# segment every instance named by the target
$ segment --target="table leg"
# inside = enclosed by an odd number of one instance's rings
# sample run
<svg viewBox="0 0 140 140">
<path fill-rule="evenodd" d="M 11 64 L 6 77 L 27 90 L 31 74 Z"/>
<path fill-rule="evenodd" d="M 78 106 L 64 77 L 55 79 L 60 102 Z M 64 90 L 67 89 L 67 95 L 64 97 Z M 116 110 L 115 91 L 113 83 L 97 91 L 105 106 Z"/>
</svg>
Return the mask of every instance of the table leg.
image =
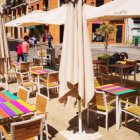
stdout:
<svg viewBox="0 0 140 140">
<path fill-rule="evenodd" d="M 40 78 L 38 74 L 37 79 L 37 83 L 38 89 L 38 93 L 40 93 Z"/>
<path fill-rule="evenodd" d="M 119 96 L 116 96 L 116 131 L 118 131 L 120 126 L 120 117 L 119 104 Z"/>
<path fill-rule="evenodd" d="M 121 83 L 123 83 L 123 69 L 121 69 Z"/>
</svg>

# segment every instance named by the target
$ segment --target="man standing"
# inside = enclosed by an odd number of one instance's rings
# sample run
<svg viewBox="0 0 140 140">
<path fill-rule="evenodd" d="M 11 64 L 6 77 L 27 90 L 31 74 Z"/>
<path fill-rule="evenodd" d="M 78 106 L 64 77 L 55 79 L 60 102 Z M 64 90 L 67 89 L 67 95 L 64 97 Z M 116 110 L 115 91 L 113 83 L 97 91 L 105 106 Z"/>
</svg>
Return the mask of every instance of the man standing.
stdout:
<svg viewBox="0 0 140 140">
<path fill-rule="evenodd" d="M 52 48 L 52 42 L 53 38 L 50 32 L 48 34 L 48 47 L 51 48 Z"/>
</svg>

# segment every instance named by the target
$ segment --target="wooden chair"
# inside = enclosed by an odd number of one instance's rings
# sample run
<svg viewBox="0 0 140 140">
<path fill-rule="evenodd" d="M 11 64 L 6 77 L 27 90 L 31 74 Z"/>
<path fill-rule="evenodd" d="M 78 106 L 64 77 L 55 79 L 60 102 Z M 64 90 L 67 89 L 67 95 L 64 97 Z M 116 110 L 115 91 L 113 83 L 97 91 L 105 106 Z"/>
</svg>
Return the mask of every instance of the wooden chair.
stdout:
<svg viewBox="0 0 140 140">
<path fill-rule="evenodd" d="M 108 130 L 108 114 L 114 110 L 115 108 L 116 107 L 110 105 L 112 104 L 116 101 L 114 100 L 113 100 L 109 102 L 107 102 L 107 95 L 103 92 L 99 91 L 95 91 L 95 94 L 93 100 L 88 104 L 87 111 L 87 123 L 89 126 L 89 113 L 90 111 L 96 113 L 94 114 L 98 114 L 105 115 L 106 117 L 105 125 L 106 129 L 106 133 Z"/>
<path fill-rule="evenodd" d="M 43 49 L 44 50 L 39 50 L 38 52 L 38 56 L 41 60 L 42 59 L 43 63 L 42 61 L 43 65 L 44 63 L 44 61 L 43 60 L 48 61 L 49 61 L 50 66 L 51 64 L 51 55 L 46 53 L 48 52 L 47 51 Z M 45 62 L 45 63 L 46 63 L 47 62 Z"/>
<path fill-rule="evenodd" d="M 41 61 L 40 58 L 33 58 L 33 66 L 40 66 L 41 65 Z"/>
<path fill-rule="evenodd" d="M 58 92 L 59 85 L 58 72 L 54 72 L 56 73 L 48 73 L 48 74 L 47 78 L 40 78 L 40 80 L 41 84 L 45 86 L 47 88 L 47 92 L 49 98 L 50 97 L 49 92 L 50 89 L 56 88 Z"/>
<path fill-rule="evenodd" d="M 136 77 L 137 67 L 137 63 L 133 61 L 126 61 L 126 64 L 132 65 L 133 67 L 125 70 L 125 76 L 127 76 L 127 80 L 129 76 L 134 76 L 134 80 L 136 81 Z"/>
<path fill-rule="evenodd" d="M 140 121 L 140 105 L 138 103 L 139 95 L 137 96 L 131 95 L 133 96 L 130 96 L 126 99 L 128 100 L 120 100 L 120 106 L 121 116 L 119 117 L 122 118 L 121 115 L 122 117 L 122 112 L 126 113 L 125 114 L 125 125 L 127 125 L 127 119 L 128 121 L 127 116 L 128 114 L 134 117 L 135 118 L 139 119 Z M 135 103 L 128 101 L 131 99 L 129 98 L 134 98 L 135 99 Z M 119 119 L 121 120 L 123 119 Z"/>
<path fill-rule="evenodd" d="M 49 98 L 41 94 L 37 93 L 36 97 L 35 108 L 37 111 L 35 115 L 40 115 L 40 114 L 45 116 L 44 124 L 46 132 L 46 140 L 48 140 L 48 131 L 47 116 L 47 112 L 48 114 L 47 110 L 48 106 Z"/>
<path fill-rule="evenodd" d="M 24 73 L 29 72 L 30 64 L 30 62 L 24 62 L 20 64 L 20 69 L 18 70 L 22 73 Z"/>
<path fill-rule="evenodd" d="M 17 96 L 18 98 L 26 102 L 28 102 L 29 98 L 29 94 L 30 94 L 29 90 L 28 90 L 25 88 L 21 86 L 18 87 Z"/>
<path fill-rule="evenodd" d="M 59 70 L 60 64 L 60 58 L 55 58 L 55 69 L 58 70 Z"/>
<path fill-rule="evenodd" d="M 31 80 L 29 76 L 28 79 L 24 79 L 23 75 L 21 73 L 17 72 L 16 75 L 18 86 L 22 86 L 26 88 L 31 90 L 31 88 L 33 92 L 33 86 L 36 86 L 37 89 L 37 86 L 36 82 L 34 82 L 32 78 Z"/>
<path fill-rule="evenodd" d="M 114 73 L 109 72 L 109 69 L 107 65 L 99 65 L 99 69 L 102 80 L 102 84 L 107 84 L 115 82 L 119 80 L 119 77 L 114 75 L 112 74 Z"/>
<path fill-rule="evenodd" d="M 30 139 L 35 137 L 40 136 L 40 140 L 43 140 L 43 124 L 44 116 L 38 116 L 34 118 L 32 118 L 32 119 L 19 122 L 12 123 L 10 127 L 10 128 L 6 125 L 0 125 L 0 129 L 2 133 L 6 139 L 7 140 L 25 140 Z"/>
<path fill-rule="evenodd" d="M 44 117 L 44 121 L 43 119 L 46 133 L 46 140 L 48 140 L 48 131 L 47 116 L 47 112 L 48 114 L 47 110 L 48 106 L 49 98 L 39 93 L 37 93 L 36 96 L 34 108 L 36 109 L 35 116 L 43 115 Z M 29 118 L 34 115 L 33 113 L 28 115 L 24 114 L 26 115 L 23 116 L 22 117 L 23 120 Z"/>
</svg>

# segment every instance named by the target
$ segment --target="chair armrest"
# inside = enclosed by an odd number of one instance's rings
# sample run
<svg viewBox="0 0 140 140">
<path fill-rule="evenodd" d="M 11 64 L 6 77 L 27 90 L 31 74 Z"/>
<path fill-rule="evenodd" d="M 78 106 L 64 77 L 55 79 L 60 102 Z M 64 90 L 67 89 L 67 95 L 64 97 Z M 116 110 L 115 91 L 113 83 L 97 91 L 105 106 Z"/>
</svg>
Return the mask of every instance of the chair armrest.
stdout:
<svg viewBox="0 0 140 140">
<path fill-rule="evenodd" d="M 116 99 L 114 99 L 109 102 L 106 104 L 110 105 L 116 102 Z"/>
</svg>

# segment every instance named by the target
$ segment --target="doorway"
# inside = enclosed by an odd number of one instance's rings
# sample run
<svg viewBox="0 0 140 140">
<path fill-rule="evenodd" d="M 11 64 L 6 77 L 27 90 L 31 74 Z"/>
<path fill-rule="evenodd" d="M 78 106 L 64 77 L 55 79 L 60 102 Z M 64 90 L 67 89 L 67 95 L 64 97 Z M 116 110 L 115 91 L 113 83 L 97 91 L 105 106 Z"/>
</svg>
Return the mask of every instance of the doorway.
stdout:
<svg viewBox="0 0 140 140">
<path fill-rule="evenodd" d="M 121 25 L 117 25 L 117 29 L 116 38 L 116 43 L 122 43 L 122 32 L 123 26 Z"/>
</svg>

